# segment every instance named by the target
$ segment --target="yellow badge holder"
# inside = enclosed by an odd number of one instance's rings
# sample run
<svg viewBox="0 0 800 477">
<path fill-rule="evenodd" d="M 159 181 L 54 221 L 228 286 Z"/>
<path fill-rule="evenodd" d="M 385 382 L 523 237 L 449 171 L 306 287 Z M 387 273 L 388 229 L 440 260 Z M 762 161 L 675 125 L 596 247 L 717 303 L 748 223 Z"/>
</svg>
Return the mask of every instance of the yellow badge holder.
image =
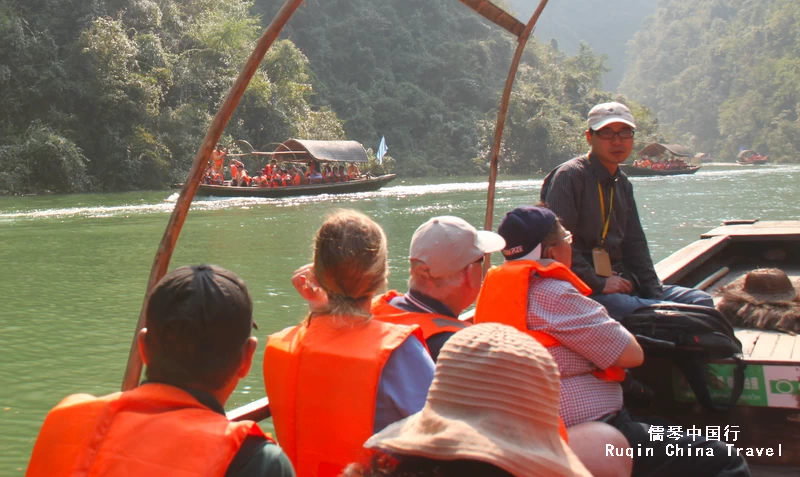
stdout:
<svg viewBox="0 0 800 477">
<path fill-rule="evenodd" d="M 596 275 L 604 277 L 611 277 L 613 273 L 610 260 L 610 256 L 604 246 L 608 231 L 613 207 L 614 189 L 615 188 L 611 187 L 609 206 L 607 215 L 606 213 L 602 188 L 599 182 L 597 183 L 600 201 L 601 213 L 603 219 L 604 225 L 601 237 L 600 246 L 593 249 L 592 254 L 594 268 Z"/>
</svg>

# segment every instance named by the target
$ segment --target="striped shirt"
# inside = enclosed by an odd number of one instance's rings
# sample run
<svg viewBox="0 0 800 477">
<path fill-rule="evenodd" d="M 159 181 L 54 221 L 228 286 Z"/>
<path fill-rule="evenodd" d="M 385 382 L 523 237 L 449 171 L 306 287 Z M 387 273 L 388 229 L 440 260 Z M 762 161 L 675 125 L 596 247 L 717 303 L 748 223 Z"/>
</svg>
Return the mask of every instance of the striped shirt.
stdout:
<svg viewBox="0 0 800 477">
<path fill-rule="evenodd" d="M 661 298 L 661 284 L 656 274 L 633 194 L 633 188 L 626 175 L 618 169 L 613 175 L 594 157 L 581 156 L 564 163 L 549 174 L 542 188 L 541 198 L 560 219 L 564 227 L 573 234 L 573 260 L 571 270 L 597 293 L 601 293 L 605 285 L 605 278 L 595 275 L 592 258 L 592 249 L 599 247 L 604 224 L 598 188 L 600 183 L 606 210 L 611 202 L 611 190 L 614 190 L 613 203 L 607 238 L 604 247 L 608 252 L 614 269 L 617 273 L 630 272 L 636 276 L 640 285 L 639 295 L 644 298 Z"/>
<path fill-rule="evenodd" d="M 620 383 L 600 380 L 590 373 L 594 369 L 605 369 L 611 366 L 622 354 L 632 338 L 617 321 L 609 317 L 603 306 L 583 295 L 568 282 L 551 278 L 540 277 L 534 273 L 530 278 L 528 298 L 527 329 L 545 332 L 560 342 L 562 346 L 548 348 L 557 364 L 561 375 L 560 396 L 560 414 L 567 427 L 595 420 L 609 413 L 619 411 L 624 403 Z"/>
</svg>

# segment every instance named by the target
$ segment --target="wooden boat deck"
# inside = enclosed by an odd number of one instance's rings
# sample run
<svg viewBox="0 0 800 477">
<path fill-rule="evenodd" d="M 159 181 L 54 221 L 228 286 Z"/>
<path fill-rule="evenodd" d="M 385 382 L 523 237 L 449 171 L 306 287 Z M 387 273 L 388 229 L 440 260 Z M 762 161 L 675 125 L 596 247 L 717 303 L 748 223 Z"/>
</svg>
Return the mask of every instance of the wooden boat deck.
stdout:
<svg viewBox="0 0 800 477">
<path fill-rule="evenodd" d="M 800 336 L 769 330 L 737 329 L 736 336 L 741 341 L 743 348 L 743 355 L 746 361 L 753 363 L 776 364 L 800 364 Z"/>
<path fill-rule="evenodd" d="M 657 395 L 650 407 L 633 410 L 639 414 L 663 416 L 685 426 L 739 426 L 740 432 L 736 447 L 771 447 L 782 443 L 783 457 L 748 457 L 748 462 L 753 464 L 753 475 L 760 477 L 800 475 L 800 408 L 800 396 L 784 390 L 778 398 L 771 388 L 778 379 L 787 386 L 800 381 L 800 336 L 776 331 L 738 328 L 735 332 L 743 347 L 743 357 L 756 381 L 750 394 L 762 394 L 761 400 L 746 401 L 743 397 L 735 408 L 727 412 L 711 413 L 695 402 L 678 399 L 675 377 L 676 371 L 668 361 L 650 358 L 643 367 L 634 370 L 634 375 L 653 389 Z M 753 269 L 771 267 L 783 269 L 794 283 L 800 278 L 800 221 L 776 221 L 764 222 L 744 220 L 729 222 L 702 235 L 701 239 L 678 251 L 656 265 L 656 270 L 664 283 L 701 288 L 714 295 L 722 288 Z"/>
</svg>

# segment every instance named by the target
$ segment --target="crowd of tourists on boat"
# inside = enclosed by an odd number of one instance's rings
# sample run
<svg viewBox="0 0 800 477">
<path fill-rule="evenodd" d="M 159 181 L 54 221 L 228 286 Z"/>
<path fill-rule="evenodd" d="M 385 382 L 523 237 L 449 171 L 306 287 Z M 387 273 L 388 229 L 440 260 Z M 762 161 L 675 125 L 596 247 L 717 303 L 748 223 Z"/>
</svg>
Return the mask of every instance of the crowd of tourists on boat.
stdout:
<svg viewBox="0 0 800 477">
<path fill-rule="evenodd" d="M 257 346 L 252 299 L 244 282 L 231 271 L 208 265 L 178 268 L 164 277 L 150 294 L 137 344 L 146 367 L 146 380 L 136 389 L 103 397 L 76 395 L 66 398 L 48 414 L 37 440 L 28 469 L 28 476 L 71 475 L 79 470 L 90 475 L 333 476 L 622 476 L 743 477 L 751 475 L 743 456 L 730 455 L 723 440 L 678 430 L 665 437 L 668 421 L 638 420 L 623 405 L 623 394 L 633 380 L 627 370 L 643 364 L 642 346 L 618 321 L 637 308 L 664 301 L 714 306 L 708 293 L 660 283 L 655 272 L 627 178 L 617 170 L 633 146 L 634 120 L 627 106 L 607 102 L 590 110 L 586 138 L 591 152 L 563 164 L 546 177 L 539 206 L 520 206 L 507 211 L 496 232 L 479 231 L 460 217 L 434 216 L 419 226 L 410 240 L 408 291 L 384 291 L 388 276 L 388 240 L 382 227 L 368 216 L 352 210 L 335 211 L 325 219 L 313 239 L 313 262 L 296 270 L 291 283 L 309 307 L 301 324 L 268 335 L 261 371 L 279 446 L 252 421 L 228 422 L 223 406 L 250 368 Z M 482 275 L 485 255 L 500 251 L 504 262 Z M 474 304 L 472 324 L 457 317 Z"/>
<path fill-rule="evenodd" d="M 263 169 L 253 176 L 249 175 L 243 162 L 236 157 L 231 158 L 228 168 L 230 176 L 230 180 L 226 182 L 224 174 L 224 163 L 229 151 L 218 144 L 212 154 L 202 180 L 205 185 L 227 185 L 239 187 L 250 187 L 267 188 L 321 184 L 328 184 L 345 182 L 361 178 L 361 172 L 356 162 L 351 162 L 346 168 L 344 164 L 325 164 L 323 167 L 319 161 L 309 161 L 307 165 L 301 165 L 293 163 L 279 163 L 274 159 L 266 164 Z"/>
<path fill-rule="evenodd" d="M 686 163 L 685 160 L 679 157 L 654 157 L 642 156 L 642 158 L 634 161 L 633 166 L 636 167 L 650 169 L 659 171 L 672 170 L 681 170 L 689 168 L 689 164 Z"/>
</svg>

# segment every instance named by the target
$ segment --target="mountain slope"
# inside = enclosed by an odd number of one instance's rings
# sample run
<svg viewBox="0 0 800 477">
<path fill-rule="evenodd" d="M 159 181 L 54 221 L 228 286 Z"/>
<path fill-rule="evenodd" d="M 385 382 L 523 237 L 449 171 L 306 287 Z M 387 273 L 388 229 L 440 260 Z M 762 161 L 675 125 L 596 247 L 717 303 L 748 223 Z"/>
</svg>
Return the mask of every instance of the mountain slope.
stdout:
<svg viewBox="0 0 800 477">
<path fill-rule="evenodd" d="M 576 54 L 580 41 L 584 41 L 598 54 L 608 55 L 607 67 L 611 70 L 603 77 L 603 86 L 610 90 L 616 90 L 623 77 L 627 62 L 627 44 L 639 30 L 645 18 L 655 13 L 657 0 L 608 0 L 601 2 L 594 0 L 550 0 L 541 16 L 534 32 L 536 37 L 545 42 L 555 39 L 562 50 L 569 54 Z M 537 0 L 507 0 L 511 10 L 517 13 L 517 17 L 526 24 L 538 4 Z"/>
</svg>

